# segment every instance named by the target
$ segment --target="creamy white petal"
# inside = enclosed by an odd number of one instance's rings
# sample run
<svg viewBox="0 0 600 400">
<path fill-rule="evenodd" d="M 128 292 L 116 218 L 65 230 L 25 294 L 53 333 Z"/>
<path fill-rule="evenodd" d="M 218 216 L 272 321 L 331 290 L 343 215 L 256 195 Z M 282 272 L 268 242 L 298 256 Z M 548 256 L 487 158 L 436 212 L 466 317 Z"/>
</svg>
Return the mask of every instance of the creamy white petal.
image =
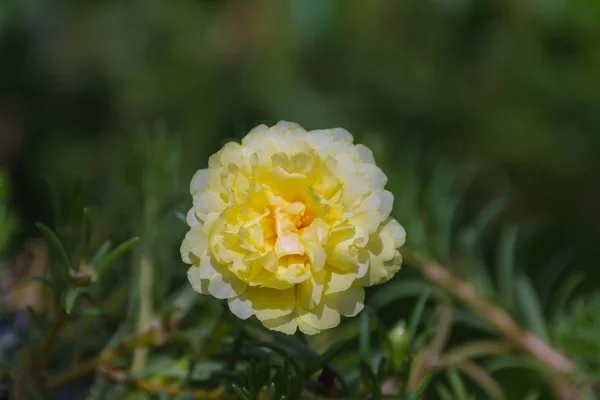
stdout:
<svg viewBox="0 0 600 400">
<path fill-rule="evenodd" d="M 193 177 L 190 184 L 190 190 L 191 194 L 195 194 L 197 191 L 206 189 L 208 185 L 209 173 L 209 169 L 201 169 L 196 172 Z"/>
<path fill-rule="evenodd" d="M 361 144 L 358 144 L 355 146 L 362 162 L 370 164 L 375 164 L 375 161 L 374 156 L 371 150 L 367 147 Z"/>
<path fill-rule="evenodd" d="M 394 197 L 392 193 L 386 190 L 378 192 L 379 197 L 381 202 L 379 207 L 379 211 L 381 218 L 381 222 L 388 218 L 392 210 L 394 201 Z"/>
<path fill-rule="evenodd" d="M 327 297 L 326 302 L 332 308 L 340 311 L 344 315 L 348 317 L 353 317 L 363 310 L 364 306 L 365 293 L 363 288 L 358 286 L 353 286 L 345 291 Z"/>
<path fill-rule="evenodd" d="M 246 298 L 240 297 L 237 297 L 228 299 L 228 305 L 231 312 L 239 318 L 244 320 L 248 318 L 254 314 L 254 311 L 252 307 L 252 302 Z"/>
<path fill-rule="evenodd" d="M 208 288 L 209 282 L 206 280 L 200 278 L 199 267 L 193 266 L 188 269 L 188 279 L 193 289 L 197 292 L 205 295 L 209 294 Z"/>
</svg>

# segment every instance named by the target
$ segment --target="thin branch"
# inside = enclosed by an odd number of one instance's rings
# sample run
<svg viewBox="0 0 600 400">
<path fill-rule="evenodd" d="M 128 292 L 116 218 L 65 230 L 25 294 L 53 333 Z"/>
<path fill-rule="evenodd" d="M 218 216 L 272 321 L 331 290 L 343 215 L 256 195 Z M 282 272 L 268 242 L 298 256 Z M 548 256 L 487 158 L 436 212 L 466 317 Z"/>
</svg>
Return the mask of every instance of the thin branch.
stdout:
<svg viewBox="0 0 600 400">
<path fill-rule="evenodd" d="M 575 370 L 575 364 L 559 351 L 548 345 L 532 333 L 523 329 L 501 308 L 490 303 L 478 294 L 469 283 L 453 275 L 449 270 L 434 262 L 425 262 L 412 254 L 406 255 L 410 257 L 410 265 L 415 267 L 428 279 L 435 284 L 448 290 L 476 314 L 490 322 L 511 342 L 517 347 L 528 353 L 548 367 L 563 374 L 572 375 Z"/>
<path fill-rule="evenodd" d="M 510 343 L 502 341 L 486 340 L 477 340 L 461 346 L 457 346 L 448 351 L 440 357 L 438 364 L 439 366 L 444 367 L 460 364 L 464 362 L 467 362 L 475 358 L 485 357 L 493 355 L 498 355 L 507 353 L 515 349 Z"/>
<path fill-rule="evenodd" d="M 539 338 L 533 333 L 522 328 L 501 308 L 493 304 L 478 294 L 468 282 L 454 275 L 446 268 L 435 262 L 423 260 L 408 249 L 403 254 L 407 260 L 407 264 L 417 269 L 429 280 L 436 285 L 449 291 L 477 315 L 493 324 L 504 337 L 517 348 L 529 354 L 543 365 L 564 375 L 551 381 L 561 399 L 569 400 L 581 399 L 582 395 L 577 392 L 571 381 L 577 365 L 558 350 L 552 347 Z"/>
<path fill-rule="evenodd" d="M 98 356 L 81 362 L 70 369 L 51 378 L 46 384 L 45 388 L 50 390 L 58 387 L 72 380 L 91 374 L 101 365 L 105 365 L 119 357 L 132 351 L 141 346 L 161 346 L 164 342 L 164 337 L 161 326 L 159 321 L 155 321 L 150 328 L 137 334 L 130 339 L 121 343 L 115 347 L 104 351 Z"/>
<path fill-rule="evenodd" d="M 35 367 L 35 379 L 36 385 L 40 388 L 44 386 L 43 375 L 49 360 L 56 341 L 61 330 L 67 320 L 67 315 L 64 310 L 64 306 L 62 303 L 59 309 L 59 313 L 52 326 L 50 332 L 45 341 L 41 350 L 40 355 Z"/>
<path fill-rule="evenodd" d="M 147 393 L 164 393 L 170 396 L 176 396 L 182 394 L 187 394 L 193 396 L 193 398 L 201 400 L 219 400 L 227 398 L 225 393 L 221 390 L 210 391 L 208 390 L 200 390 L 186 389 L 175 386 L 165 386 L 156 384 L 143 379 L 138 379 L 130 377 L 126 372 L 106 366 L 102 366 L 98 369 L 100 373 L 116 381 L 139 391 Z"/>
<path fill-rule="evenodd" d="M 456 366 L 461 372 L 469 377 L 479 384 L 479 385 L 486 393 L 488 397 L 493 400 L 504 400 L 505 396 L 502 389 L 486 370 L 472 362 L 465 362 Z"/>
</svg>

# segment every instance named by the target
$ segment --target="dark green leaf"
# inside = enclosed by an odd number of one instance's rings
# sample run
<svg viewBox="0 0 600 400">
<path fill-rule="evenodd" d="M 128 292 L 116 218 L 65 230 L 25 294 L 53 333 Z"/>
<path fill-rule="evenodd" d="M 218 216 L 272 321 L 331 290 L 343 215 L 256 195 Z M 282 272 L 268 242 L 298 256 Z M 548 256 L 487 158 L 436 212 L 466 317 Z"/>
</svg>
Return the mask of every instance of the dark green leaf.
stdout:
<svg viewBox="0 0 600 400">
<path fill-rule="evenodd" d="M 529 328 L 543 340 L 548 342 L 549 337 L 545 320 L 538 296 L 530 280 L 525 275 L 521 275 L 517 281 L 517 292 L 519 296 L 520 305 L 525 315 Z"/>
<path fill-rule="evenodd" d="M 240 388 L 240 387 L 236 385 L 232 385 L 232 388 L 234 391 L 239 397 L 239 399 L 244 400 L 253 400 L 252 396 L 248 390 L 244 388 Z"/>
<path fill-rule="evenodd" d="M 326 352 L 321 355 L 312 363 L 307 367 L 307 374 L 311 374 L 320 370 L 328 364 L 348 346 L 349 342 L 348 340 L 342 340 L 333 343 Z"/>
<path fill-rule="evenodd" d="M 416 400 L 420 399 L 424 394 L 426 389 L 427 389 L 432 378 L 437 371 L 437 367 L 433 367 L 428 370 L 426 375 L 421 382 L 420 386 L 419 387 L 415 392 L 411 393 L 411 399 Z"/>
<path fill-rule="evenodd" d="M 40 223 L 36 223 L 37 227 L 47 240 L 50 246 L 59 255 L 60 262 L 51 262 L 51 273 L 54 291 L 60 295 L 69 284 L 71 263 L 63 244 L 56 234 L 46 226 Z"/>
<path fill-rule="evenodd" d="M 455 396 L 457 400 L 468 400 L 468 394 L 463 380 L 455 368 L 448 368 L 446 372 L 449 381 Z"/>
<path fill-rule="evenodd" d="M 81 294 L 85 293 L 85 290 L 81 288 L 73 288 L 68 291 L 65 302 L 65 312 L 69 315 L 70 315 L 78 298 Z"/>
<path fill-rule="evenodd" d="M 49 243 L 55 250 L 58 254 L 61 259 L 61 261 L 67 268 L 71 269 L 71 262 L 68 256 L 64 245 L 58 236 L 49 228 L 45 225 L 41 223 L 36 223 L 36 226 L 40 232 L 44 235 L 46 239 Z"/>
<path fill-rule="evenodd" d="M 90 262 L 90 264 L 94 266 L 98 264 L 98 263 L 108 252 L 112 246 L 112 244 L 110 240 L 106 240 L 100 247 Z"/>
<path fill-rule="evenodd" d="M 413 310 L 409 323 L 409 337 L 412 338 L 416 337 L 416 333 L 427 301 L 430 295 L 431 291 L 426 291 L 421 294 Z"/>
<path fill-rule="evenodd" d="M 430 291 L 436 298 L 443 299 L 449 298 L 448 294 L 442 289 L 434 286 L 428 282 L 420 279 L 414 279 L 410 280 L 406 280 L 391 282 L 388 283 L 371 296 L 368 303 L 372 308 L 376 310 L 404 298 L 418 296 L 426 291 Z"/>
<path fill-rule="evenodd" d="M 455 400 L 450 391 L 447 387 L 441 384 L 440 384 L 436 386 L 436 391 L 441 400 Z"/>
<path fill-rule="evenodd" d="M 540 397 L 539 392 L 535 391 L 529 393 L 521 400 L 536 400 Z"/>
<path fill-rule="evenodd" d="M 359 347 L 360 351 L 361 359 L 367 362 L 370 358 L 371 354 L 370 344 L 371 340 L 370 331 L 369 317 L 369 313 L 363 311 L 360 315 L 360 328 Z"/>
<path fill-rule="evenodd" d="M 378 382 L 382 382 L 385 377 L 386 377 L 389 367 L 390 362 L 389 358 L 383 356 L 380 360 L 377 371 L 377 378 Z"/>
<path fill-rule="evenodd" d="M 576 272 L 567 278 L 563 284 L 559 288 L 556 295 L 556 300 L 553 305 L 552 309 L 555 310 L 555 318 L 565 312 L 569 299 L 573 293 L 575 288 L 581 284 L 585 279 L 585 274 L 582 272 Z"/>
<path fill-rule="evenodd" d="M 514 300 L 513 289 L 515 282 L 515 266 L 516 250 L 518 231 L 516 227 L 511 227 L 503 231 L 500 237 L 499 241 L 497 269 L 497 281 L 499 294 L 502 301 L 509 310 L 514 310 Z"/>
<path fill-rule="evenodd" d="M 377 390 L 378 384 L 377 376 L 376 376 L 371 367 L 365 360 L 361 360 L 359 365 L 364 382 L 366 383 L 370 390 L 375 391 Z"/>
<path fill-rule="evenodd" d="M 128 251 L 139 241 L 139 237 L 135 237 L 123 243 L 113 250 L 109 252 L 106 256 L 102 257 L 94 267 L 95 267 L 97 273 L 97 277 L 100 278 L 115 261 L 119 259 L 122 255 Z"/>
<path fill-rule="evenodd" d="M 87 263 L 88 261 L 91 232 L 92 227 L 91 224 L 91 220 L 88 207 L 83 209 L 82 226 L 81 263 Z"/>
</svg>

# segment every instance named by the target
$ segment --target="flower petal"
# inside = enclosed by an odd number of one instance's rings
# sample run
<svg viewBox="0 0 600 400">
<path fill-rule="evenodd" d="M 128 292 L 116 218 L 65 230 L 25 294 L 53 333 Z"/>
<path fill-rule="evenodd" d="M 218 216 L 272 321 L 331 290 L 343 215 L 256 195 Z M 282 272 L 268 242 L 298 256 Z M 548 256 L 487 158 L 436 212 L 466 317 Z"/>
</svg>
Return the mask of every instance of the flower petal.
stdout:
<svg viewBox="0 0 600 400">
<path fill-rule="evenodd" d="M 213 276 L 209 281 L 208 290 L 211 295 L 218 299 L 226 299 L 238 296 L 244 293 L 247 286 L 248 285 L 228 271 L 223 269 L 220 274 Z"/>
<path fill-rule="evenodd" d="M 193 196 L 197 191 L 206 189 L 208 185 L 209 173 L 209 169 L 201 169 L 196 172 L 193 177 L 190 184 L 190 191 Z"/>
<path fill-rule="evenodd" d="M 364 307 L 365 292 L 363 288 L 358 286 L 353 286 L 345 291 L 337 293 L 327 297 L 325 301 L 331 308 L 338 310 L 342 314 L 348 317 L 352 317 L 358 314 Z"/>
<path fill-rule="evenodd" d="M 199 267 L 193 266 L 188 269 L 188 279 L 193 289 L 197 292 L 205 295 L 209 294 L 208 288 L 208 284 L 209 284 L 208 280 L 202 279 L 200 278 Z"/>
<path fill-rule="evenodd" d="M 235 297 L 228 299 L 228 305 L 231 312 L 239 318 L 243 320 L 247 319 L 255 313 L 252 307 L 252 302 L 246 298 L 242 297 Z"/>
</svg>

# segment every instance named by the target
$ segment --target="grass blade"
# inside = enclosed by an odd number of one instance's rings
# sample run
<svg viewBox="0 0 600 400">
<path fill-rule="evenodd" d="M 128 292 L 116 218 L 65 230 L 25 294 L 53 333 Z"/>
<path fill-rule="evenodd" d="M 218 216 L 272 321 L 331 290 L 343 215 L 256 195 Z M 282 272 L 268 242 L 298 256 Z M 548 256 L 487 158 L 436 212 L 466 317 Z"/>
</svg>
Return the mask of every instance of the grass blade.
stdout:
<svg viewBox="0 0 600 400">
<path fill-rule="evenodd" d="M 522 274 L 517 281 L 517 291 L 519 298 L 521 307 L 523 311 L 530 329 L 544 341 L 548 342 L 549 338 L 547 327 L 538 296 L 529 278 Z"/>
</svg>

